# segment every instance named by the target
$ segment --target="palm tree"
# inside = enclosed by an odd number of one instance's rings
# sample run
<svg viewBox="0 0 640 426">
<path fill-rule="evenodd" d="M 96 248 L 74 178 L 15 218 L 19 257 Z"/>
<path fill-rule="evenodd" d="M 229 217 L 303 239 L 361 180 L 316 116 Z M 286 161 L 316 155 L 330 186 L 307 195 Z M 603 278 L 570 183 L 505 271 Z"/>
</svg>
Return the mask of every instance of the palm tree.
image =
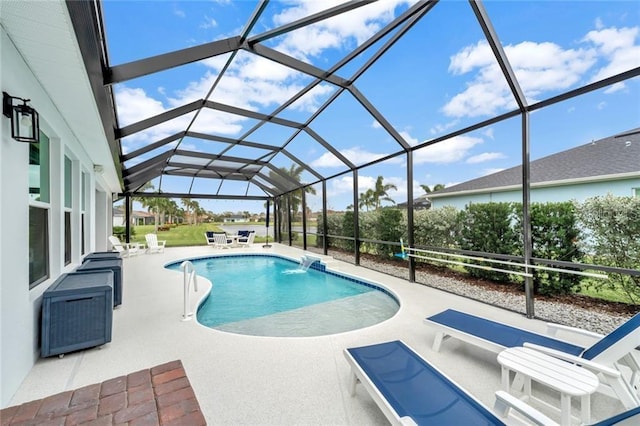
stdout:
<svg viewBox="0 0 640 426">
<path fill-rule="evenodd" d="M 393 184 L 383 184 L 383 177 L 379 175 L 376 181 L 375 186 L 373 193 L 373 198 L 376 211 L 380 206 L 382 201 L 389 201 L 395 204 L 395 201 L 388 196 L 388 191 L 392 189 L 397 191 L 397 186 Z"/>
<path fill-rule="evenodd" d="M 194 200 L 191 201 L 191 206 L 193 214 L 194 220 L 194 225 L 197 225 L 199 217 L 206 211 L 200 205 L 198 201 Z"/>
<path fill-rule="evenodd" d="M 424 184 L 421 184 L 420 186 L 427 194 L 433 192 L 439 191 L 440 190 L 445 189 L 445 185 L 443 184 L 437 184 L 431 189 L 428 185 Z"/>
<path fill-rule="evenodd" d="M 365 208 L 368 212 L 370 207 L 375 207 L 374 192 L 372 189 L 369 189 L 365 192 L 360 194 L 359 201 L 359 207 L 360 209 Z"/>
<path fill-rule="evenodd" d="M 136 202 L 140 203 L 143 207 L 143 208 L 147 208 L 150 206 L 148 201 L 150 200 L 146 197 L 132 197 L 130 201 L 132 202 L 130 203 Z M 143 192 L 147 191 L 151 192 L 155 189 L 154 185 L 149 181 L 150 182 L 147 182 L 139 188 L 137 192 Z M 131 204 L 130 207 L 130 211 L 133 212 L 133 209 Z"/>
<path fill-rule="evenodd" d="M 301 180 L 301 174 L 305 169 L 303 166 L 292 163 L 288 169 L 285 167 L 278 168 L 286 175 L 287 175 L 300 184 Z M 298 212 L 298 210 L 302 202 L 302 196 L 300 191 L 293 191 L 288 195 L 292 213 L 295 216 Z M 309 193 L 315 195 L 316 191 L 312 186 L 308 186 L 304 189 L 306 193 Z M 269 172 L 270 176 L 275 180 L 281 180 L 282 178 L 272 171 Z"/>
<path fill-rule="evenodd" d="M 181 201 L 185 208 L 185 210 L 187 218 L 189 224 L 191 224 L 191 217 L 190 212 L 194 211 L 195 209 L 195 204 L 196 202 L 189 198 L 181 198 Z"/>
</svg>

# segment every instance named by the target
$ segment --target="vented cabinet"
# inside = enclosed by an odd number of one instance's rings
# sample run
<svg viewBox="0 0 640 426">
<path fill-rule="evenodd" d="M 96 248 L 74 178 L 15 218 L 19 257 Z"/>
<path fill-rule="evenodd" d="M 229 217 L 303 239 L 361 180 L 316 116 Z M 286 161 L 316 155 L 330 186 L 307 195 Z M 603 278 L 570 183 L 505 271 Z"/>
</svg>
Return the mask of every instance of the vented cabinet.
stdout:
<svg viewBox="0 0 640 426">
<path fill-rule="evenodd" d="M 110 342 L 112 333 L 113 297 L 113 287 L 114 275 L 112 270 L 105 270 L 92 273 L 68 273 L 61 276 L 43 293 L 41 333 L 41 357 L 47 357 L 101 345 Z"/>
<path fill-rule="evenodd" d="M 114 274 L 113 289 L 113 306 L 119 306 L 122 302 L 122 288 L 123 282 L 122 259 L 118 258 L 107 259 L 104 258 L 100 259 L 92 259 L 85 262 L 76 269 L 77 272 L 93 272 L 101 270 L 112 270 Z"/>
<path fill-rule="evenodd" d="M 89 254 L 84 257 L 82 263 L 85 263 L 90 260 L 117 260 L 121 258 L 119 252 L 115 252 L 113 251 L 109 252 L 105 251 L 106 252 L 93 252 Z"/>
</svg>

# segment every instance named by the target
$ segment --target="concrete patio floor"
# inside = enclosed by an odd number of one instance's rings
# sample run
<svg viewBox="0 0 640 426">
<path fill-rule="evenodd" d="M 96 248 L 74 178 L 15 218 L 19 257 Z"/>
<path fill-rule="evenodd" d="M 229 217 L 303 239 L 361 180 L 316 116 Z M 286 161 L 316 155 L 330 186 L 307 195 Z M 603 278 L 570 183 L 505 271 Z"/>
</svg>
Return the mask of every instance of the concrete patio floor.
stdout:
<svg viewBox="0 0 640 426">
<path fill-rule="evenodd" d="M 275 253 L 297 258 L 303 254 L 302 250 L 276 244 L 267 250 L 256 244 L 249 248 L 217 250 L 209 246 L 170 248 L 159 254 L 147 254 L 124 259 L 123 304 L 114 311 L 112 342 L 102 347 L 39 360 L 12 399 L 11 406 L 61 392 L 78 388 L 175 360 L 181 360 L 208 424 L 235 425 L 362 425 L 387 424 L 387 420 L 360 385 L 354 398 L 348 394 L 349 369 L 343 354 L 344 348 L 401 339 L 490 408 L 494 402 L 494 392 L 500 388 L 500 369 L 495 355 L 454 340 L 447 341 L 439 353 L 432 351 L 433 333 L 421 321 L 426 317 L 450 307 L 539 332 L 545 332 L 545 323 L 527 319 L 522 315 L 496 308 L 451 294 L 339 261 L 330 261 L 329 268 L 357 276 L 383 285 L 397 294 L 401 302 L 400 310 L 393 318 L 368 328 L 329 336 L 305 338 L 273 338 L 236 335 L 207 328 L 194 321 L 182 322 L 182 274 L 163 268 L 166 263 L 191 257 L 234 252 Z M 592 418 L 600 419 L 623 410 L 618 401 L 595 394 L 592 398 Z M 193 305 L 208 291 L 209 284 L 200 279 L 198 296 L 193 297 Z M 549 394 L 544 396 L 559 406 L 559 395 Z"/>
</svg>

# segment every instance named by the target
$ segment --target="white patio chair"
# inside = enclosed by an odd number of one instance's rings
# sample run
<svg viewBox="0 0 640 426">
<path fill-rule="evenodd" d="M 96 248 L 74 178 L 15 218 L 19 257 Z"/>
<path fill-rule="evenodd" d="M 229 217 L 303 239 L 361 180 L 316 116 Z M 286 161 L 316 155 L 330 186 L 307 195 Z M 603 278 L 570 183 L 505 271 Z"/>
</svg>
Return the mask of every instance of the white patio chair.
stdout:
<svg viewBox="0 0 640 426">
<path fill-rule="evenodd" d="M 145 234 L 145 238 L 147 242 L 147 251 L 150 253 L 159 253 L 164 252 L 165 247 L 166 243 L 166 240 L 158 240 L 156 234 Z"/>
<path fill-rule="evenodd" d="M 214 245 L 215 247 L 214 232 L 208 231 L 204 233 L 207 244 L 208 245 Z"/>
<path fill-rule="evenodd" d="M 127 257 L 139 254 L 141 251 L 141 246 L 137 243 L 123 243 L 116 237 L 112 235 L 108 237 L 110 243 L 111 243 L 113 250 L 119 252 L 123 257 Z"/>
<path fill-rule="evenodd" d="M 253 244 L 255 236 L 255 231 L 250 231 L 247 237 L 246 238 L 242 238 L 242 237 L 238 239 L 238 244 L 243 247 L 247 247 Z"/>
<path fill-rule="evenodd" d="M 231 244 L 232 241 L 228 239 L 225 233 L 214 233 L 213 237 L 215 243 L 214 247 L 217 248 L 228 248 L 232 245 Z"/>
</svg>

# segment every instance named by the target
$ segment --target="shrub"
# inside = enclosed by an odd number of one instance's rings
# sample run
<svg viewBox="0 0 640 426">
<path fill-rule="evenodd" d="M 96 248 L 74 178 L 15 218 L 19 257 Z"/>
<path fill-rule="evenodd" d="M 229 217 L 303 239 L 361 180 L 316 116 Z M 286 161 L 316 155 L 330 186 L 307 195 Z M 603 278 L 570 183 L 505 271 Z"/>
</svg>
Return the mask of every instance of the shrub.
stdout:
<svg viewBox="0 0 640 426">
<path fill-rule="evenodd" d="M 435 248 L 452 248 L 457 246 L 456 236 L 458 232 L 458 210 L 451 206 L 446 206 L 441 208 L 421 210 L 414 212 L 414 239 L 415 245 L 420 245 L 429 246 Z"/>
<path fill-rule="evenodd" d="M 121 240 L 123 240 L 127 237 L 125 236 L 126 232 L 126 227 L 124 226 L 113 226 L 112 232 L 114 236 L 115 236 Z M 131 226 L 130 229 L 130 234 L 132 238 L 135 234 L 135 227 Z"/>
<path fill-rule="evenodd" d="M 514 209 L 512 203 L 481 203 L 468 205 L 458 216 L 460 229 L 458 240 L 461 249 L 500 254 L 513 254 L 518 248 L 518 235 L 514 230 L 512 224 L 514 216 Z M 505 282 L 510 280 L 509 274 L 470 267 L 466 268 L 471 276 Z M 478 262 L 474 260 L 474 264 L 485 266 L 495 266 L 487 262 Z M 500 269 L 508 269 L 508 267 L 500 266 Z"/>
<path fill-rule="evenodd" d="M 338 235 L 349 237 L 354 237 L 355 225 L 354 220 L 354 211 L 346 211 L 342 217 L 342 224 L 341 231 Z M 340 245 L 346 250 L 353 251 L 355 247 L 355 242 L 352 240 L 340 240 Z"/>
<path fill-rule="evenodd" d="M 578 241 L 581 233 L 578 228 L 574 205 L 570 202 L 550 202 L 548 203 L 532 203 L 530 209 L 532 244 L 532 256 L 543 259 L 581 262 L 584 254 L 579 250 Z M 534 293 L 547 295 L 562 294 L 568 294 L 578 289 L 582 280 L 582 276 L 538 269 L 533 269 L 533 277 Z M 519 230 L 522 240 L 522 204 L 517 204 L 516 207 L 518 220 L 516 225 Z M 517 253 L 522 255 L 521 247 Z"/>
<path fill-rule="evenodd" d="M 375 226 L 375 239 L 382 241 L 397 242 L 406 235 L 406 220 L 403 220 L 403 216 L 402 211 L 396 208 L 384 208 L 378 211 Z M 385 244 L 381 245 L 377 245 L 377 253 L 386 256 L 393 257 L 394 251 L 399 251 L 396 246 Z"/>
<path fill-rule="evenodd" d="M 576 203 L 578 220 L 586 228 L 585 237 L 582 242 L 586 251 L 593 256 L 594 263 L 604 265 L 636 270 L 640 269 L 640 198 L 626 197 L 615 197 L 610 194 L 606 196 L 589 198 L 582 203 Z M 640 298 L 640 277 L 628 275 L 609 273 L 609 280 L 593 282 L 596 289 L 606 286 L 613 289 L 620 288 L 632 303 L 637 303 Z"/>
</svg>

